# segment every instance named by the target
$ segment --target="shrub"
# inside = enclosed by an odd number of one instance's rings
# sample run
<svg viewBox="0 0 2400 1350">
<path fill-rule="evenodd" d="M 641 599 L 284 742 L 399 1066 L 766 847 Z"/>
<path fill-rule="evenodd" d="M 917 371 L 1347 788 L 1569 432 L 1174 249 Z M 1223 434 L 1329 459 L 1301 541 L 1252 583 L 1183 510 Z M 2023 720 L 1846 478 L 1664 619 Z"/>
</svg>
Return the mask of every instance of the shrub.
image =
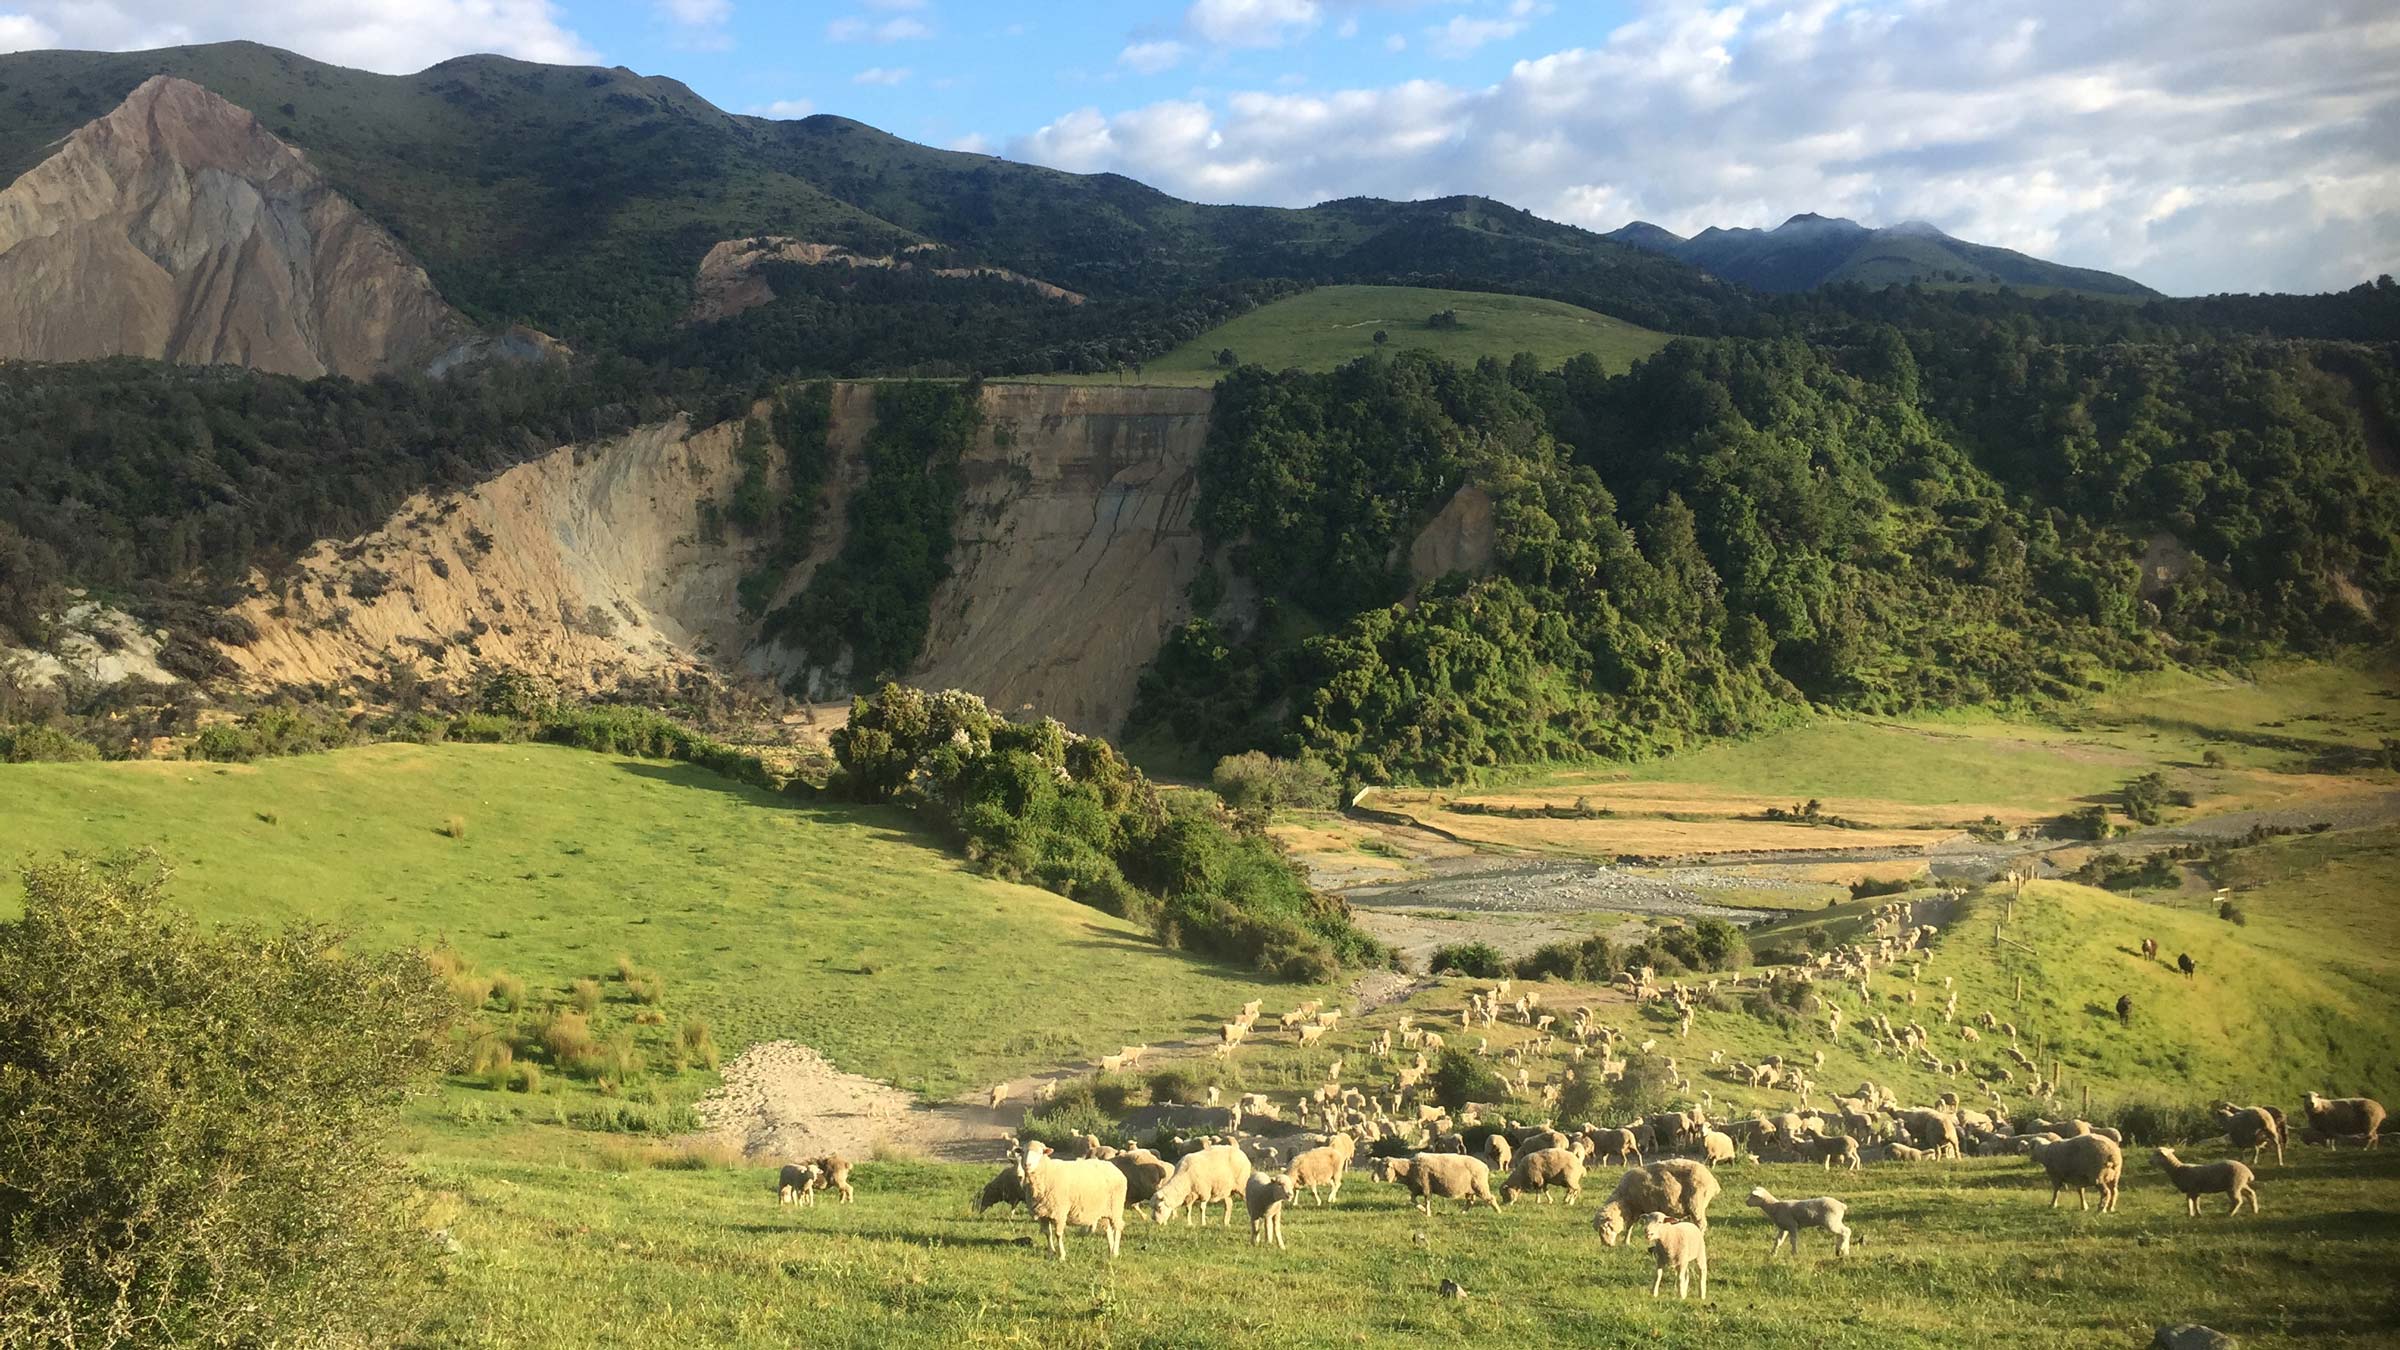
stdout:
<svg viewBox="0 0 2400 1350">
<path fill-rule="evenodd" d="M 1507 973 L 1507 968 L 1498 951 L 1486 942 L 1443 945 L 1435 951 L 1428 964 L 1428 971 L 1433 974 L 1452 973 L 1480 979 L 1496 979 Z"/>
<path fill-rule="evenodd" d="M 531 1061 L 518 1061 L 513 1065 L 508 1086 L 513 1091 L 528 1094 L 538 1094 L 544 1087 L 543 1074 L 538 1064 Z"/>
<path fill-rule="evenodd" d="M 506 1011 L 515 1012 L 523 1005 L 525 993 L 524 980 L 504 971 L 495 971 L 490 979 L 490 997 Z"/>
<path fill-rule="evenodd" d="M 361 1142 L 384 1138 L 400 1100 L 431 1080 L 458 1010 L 422 953 L 369 953 L 320 926 L 202 928 L 160 903 L 165 874 L 149 859 L 47 863 L 25 872 L 23 914 L 0 931 L 0 1157 L 0 1345 L 377 1342 L 408 1321 L 430 1257 L 405 1170 L 384 1150 Z"/>
<path fill-rule="evenodd" d="M 1528 956 L 1511 963 L 1511 972 L 1519 978 L 1599 982 L 1609 981 L 1625 967 L 1613 943 L 1603 935 L 1594 935 L 1578 941 L 1562 941 L 1546 944 Z"/>
<path fill-rule="evenodd" d="M 1482 1061 L 1457 1048 L 1445 1047 L 1433 1068 L 1427 1081 L 1433 1098 L 1454 1113 L 1470 1102 L 1498 1102 L 1506 1099 L 1509 1091 L 1493 1071 Z"/>
<path fill-rule="evenodd" d="M 2202 1105 L 2190 1102 L 2135 1101 L 2093 1111 L 2094 1117 L 2119 1129 L 2129 1147 L 2185 1144 L 2221 1138 L 2225 1129 L 2213 1112 Z"/>
<path fill-rule="evenodd" d="M 605 1076 L 620 1085 L 628 1084 L 642 1073 L 646 1059 L 636 1045 L 632 1033 L 628 1031 L 619 1031 L 608 1037 L 601 1050 L 601 1060 Z"/>
<path fill-rule="evenodd" d="M 664 988 L 663 977 L 654 972 L 637 972 L 626 980 L 629 995 L 637 1004 L 656 1005 L 663 1002 Z"/>
<path fill-rule="evenodd" d="M 713 1071 L 719 1067 L 720 1056 L 706 1019 L 694 1016 L 686 1019 L 680 1028 L 679 1043 L 683 1053 Z"/>
<path fill-rule="evenodd" d="M 1901 894 L 1911 889 L 1911 882 L 1906 879 L 1879 879 L 1863 878 L 1847 884 L 1851 899 L 1858 900 Z"/>
<path fill-rule="evenodd" d="M 1238 1097 L 1243 1090 L 1243 1079 L 1237 1067 L 1229 1060 L 1195 1060 L 1154 1071 L 1147 1078 L 1147 1096 L 1152 1103 L 1205 1104 L 1208 1087 L 1218 1087 L 1224 1097 Z"/>
<path fill-rule="evenodd" d="M 640 972 L 629 954 L 619 953 L 614 960 L 615 977 L 619 982 L 630 983 Z"/>
<path fill-rule="evenodd" d="M 453 815 L 445 820 L 439 832 L 454 840 L 464 839 L 467 829 L 467 822 L 463 816 Z"/>
<path fill-rule="evenodd" d="M 1338 803 L 1338 783 L 1330 767 L 1313 757 L 1285 760 L 1252 751 L 1221 758 L 1212 775 L 1212 787 L 1230 809 L 1263 817 L 1285 807 L 1328 808 Z"/>
<path fill-rule="evenodd" d="M 0 763 L 61 762 L 93 761 L 101 758 L 98 748 L 67 731 L 44 723 L 28 723 L 14 726 L 0 726 Z"/>
<path fill-rule="evenodd" d="M 1078 1134 L 1092 1134 L 1111 1146 L 1123 1147 L 1128 1141 L 1121 1123 L 1086 1098 L 1078 1101 L 1054 1101 L 1029 1112 L 1018 1133 L 1020 1140 L 1039 1140 L 1053 1149 L 1068 1148 Z"/>
<path fill-rule="evenodd" d="M 558 1009 L 540 1027 L 537 1038 L 555 1069 L 583 1078 L 595 1077 L 605 1066 L 600 1045 L 585 1014 Z"/>
<path fill-rule="evenodd" d="M 467 1071 L 470 1076 L 484 1078 L 496 1088 L 506 1082 L 514 1057 L 513 1048 L 507 1041 L 494 1034 L 487 1032 L 476 1037 L 467 1050 Z"/>
<path fill-rule="evenodd" d="M 570 1000 L 574 1009 L 588 1017 L 598 1010 L 601 1000 L 601 992 L 598 982 L 589 978 L 577 978 L 572 982 Z"/>
<path fill-rule="evenodd" d="M 2241 926 L 2247 926 L 2247 912 L 2238 904 L 2230 899 L 2219 902 L 2218 917 L 2222 920 Z"/>
</svg>

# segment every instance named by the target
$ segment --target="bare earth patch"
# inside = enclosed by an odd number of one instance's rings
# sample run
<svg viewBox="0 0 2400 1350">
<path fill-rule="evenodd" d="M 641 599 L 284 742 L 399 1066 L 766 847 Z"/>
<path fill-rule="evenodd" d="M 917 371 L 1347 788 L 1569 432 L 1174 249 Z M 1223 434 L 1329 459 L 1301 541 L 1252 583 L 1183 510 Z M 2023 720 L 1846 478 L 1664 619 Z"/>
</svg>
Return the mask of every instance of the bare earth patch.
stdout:
<svg viewBox="0 0 2400 1350">
<path fill-rule="evenodd" d="M 752 1160 L 810 1158 L 837 1152 L 855 1161 L 883 1152 L 961 1160 L 997 1158 L 1017 1122 L 1018 1111 L 980 1109 L 957 1104 L 933 1106 L 881 1080 L 843 1072 L 808 1045 L 786 1040 L 752 1045 L 723 1068 L 723 1085 L 695 1106 L 708 1135 L 731 1142 Z"/>
</svg>

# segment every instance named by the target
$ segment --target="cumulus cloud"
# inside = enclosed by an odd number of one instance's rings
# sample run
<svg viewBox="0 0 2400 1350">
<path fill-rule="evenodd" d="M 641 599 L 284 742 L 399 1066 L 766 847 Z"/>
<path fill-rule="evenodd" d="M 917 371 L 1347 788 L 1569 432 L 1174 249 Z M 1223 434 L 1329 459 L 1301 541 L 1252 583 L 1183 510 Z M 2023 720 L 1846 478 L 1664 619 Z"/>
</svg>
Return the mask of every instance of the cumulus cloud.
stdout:
<svg viewBox="0 0 2400 1350">
<path fill-rule="evenodd" d="M 243 38 L 263 41 L 327 62 L 388 73 L 408 73 L 463 53 L 491 52 L 534 61 L 571 64 L 596 64 L 600 56 L 565 24 L 552 0 L 313 0 L 310 4 L 279 7 L 266 26 L 256 0 L 14 0 L 9 12 L 0 12 L 0 47 L 49 46 L 107 50 L 132 50 Z"/>
<path fill-rule="evenodd" d="M 1642 217 L 1685 233 L 1709 225 L 1770 225 L 1806 209 L 1882 224 L 1921 217 L 1960 237 L 2127 273 L 2169 292 L 2342 287 L 2400 266 L 2400 16 L 2381 0 L 2329 0 L 2307 8 L 2193 0 L 2172 10 L 2051 0 L 2001 7 L 1972 0 L 1646 0 L 1634 18 L 1591 44 L 1523 58 L 1488 87 L 1429 80 L 1321 94 L 1245 92 L 1108 113 L 1082 108 L 1010 143 L 1010 153 L 1067 169 L 1120 171 L 1196 199 L 1302 203 L 1361 192 L 1400 198 L 1475 191 L 1600 230 Z M 1200 0 L 1189 17 L 1231 24 L 1214 41 L 1279 41 L 1322 17 L 1310 0 Z"/>
<path fill-rule="evenodd" d="M 1185 58 L 1188 50 L 1183 43 L 1171 39 L 1131 43 L 1121 50 L 1118 57 L 1118 63 L 1142 74 L 1159 74 L 1176 66 Z"/>
<path fill-rule="evenodd" d="M 935 34 L 931 25 L 920 19 L 903 15 L 879 21 L 856 15 L 838 18 L 828 23 L 825 32 L 829 40 L 839 42 L 866 41 L 884 43 L 931 38 Z"/>
<path fill-rule="evenodd" d="M 1323 5 L 1317 0 L 1194 0 L 1185 17 L 1192 30 L 1211 44 L 1230 47 L 1277 47 L 1314 29 L 1323 19 Z"/>
<path fill-rule="evenodd" d="M 907 67 L 878 67 L 861 70 L 852 77 L 852 83 L 857 85 L 896 86 L 906 82 L 913 72 Z"/>
<path fill-rule="evenodd" d="M 775 100 L 750 106 L 744 110 L 748 115 L 783 120 L 798 119 L 810 116 L 816 110 L 813 101 L 803 98 Z"/>
<path fill-rule="evenodd" d="M 1489 43 L 1513 37 L 1524 30 L 1525 22 L 1517 18 L 1477 18 L 1456 14 L 1445 23 L 1425 29 L 1430 51 L 1439 56 L 1453 59 L 1463 57 Z"/>
</svg>

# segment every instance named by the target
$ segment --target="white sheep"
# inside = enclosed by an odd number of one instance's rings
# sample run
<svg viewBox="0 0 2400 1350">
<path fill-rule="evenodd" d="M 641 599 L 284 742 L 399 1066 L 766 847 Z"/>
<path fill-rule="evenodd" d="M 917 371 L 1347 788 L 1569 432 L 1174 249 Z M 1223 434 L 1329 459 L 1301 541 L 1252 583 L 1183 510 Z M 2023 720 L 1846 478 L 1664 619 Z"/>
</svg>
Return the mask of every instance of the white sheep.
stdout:
<svg viewBox="0 0 2400 1350">
<path fill-rule="evenodd" d="M 1326 1145 L 1300 1153 L 1291 1162 L 1289 1178 L 1295 1189 L 1305 1187 L 1321 1206 L 1337 1201 L 1345 1171 L 1357 1145 L 1349 1134 L 1334 1134 Z M 1325 1194 L 1319 1195 L 1320 1187 L 1328 1188 Z"/>
<path fill-rule="evenodd" d="M 2115 1211 L 2122 1172 L 2122 1153 L 2118 1143 L 2103 1136 L 2090 1134 L 2066 1137 L 2050 1142 L 2028 1142 L 2027 1153 L 2047 1174 L 2053 1185 L 2051 1207 L 2056 1208 L 2062 1190 L 2071 1186 L 2078 1192 L 2079 1208 L 2089 1209 L 2085 1189 L 2095 1187 L 2100 1191 L 2102 1213 Z"/>
<path fill-rule="evenodd" d="M 821 1180 L 814 1164 L 788 1163 L 780 1168 L 778 1186 L 779 1203 L 786 1205 L 814 1205 L 816 1192 Z"/>
<path fill-rule="evenodd" d="M 2233 1199 L 2230 1214 L 2238 1214 L 2246 1197 L 2255 1216 L 2259 1210 L 2252 1168 L 2235 1159 L 2199 1164 L 2183 1164 L 2172 1149 L 2161 1147 L 2154 1150 L 2153 1157 L 2166 1173 L 2171 1184 L 2187 1198 L 2187 1215 L 2199 1216 L 2199 1198 L 2206 1194 L 2227 1194 Z"/>
<path fill-rule="evenodd" d="M 1707 1210 L 1721 1187 L 1705 1164 L 1683 1159 L 1668 1159 L 1625 1171 L 1611 1195 L 1595 1212 L 1593 1225 L 1605 1245 L 1614 1247 L 1635 1217 L 1653 1212 L 1690 1220 L 1704 1230 L 1708 1227 Z"/>
<path fill-rule="evenodd" d="M 1285 1247 L 1282 1218 L 1284 1208 L 1294 1194 L 1292 1180 L 1288 1176 L 1254 1173 L 1245 1183 L 1245 1201 L 1254 1245 L 1272 1244 L 1281 1249 Z"/>
<path fill-rule="evenodd" d="M 1565 1204 L 1573 1205 L 1580 1196 L 1585 1172 L 1583 1161 L 1571 1148 L 1541 1148 L 1527 1151 L 1518 1158 L 1500 1194 L 1512 1205 L 1519 1194 L 1534 1193 L 1540 1202 L 1548 1203 L 1548 1188 L 1556 1187 L 1565 1191 Z"/>
<path fill-rule="evenodd" d="M 1497 1211 L 1500 1207 L 1491 1187 L 1489 1167 L 1480 1159 L 1466 1154 L 1421 1153 L 1408 1157 L 1378 1157 L 1370 1166 L 1370 1173 L 1377 1181 L 1400 1184 L 1415 1196 L 1415 1206 L 1430 1216 L 1432 1212 L 1431 1200 L 1436 1197 L 1460 1199 L 1467 1209 L 1480 1202 Z"/>
<path fill-rule="evenodd" d="M 2380 1127 L 2386 1116 L 2385 1108 L 2373 1098 L 2328 1099 L 2313 1091 L 2304 1095 L 2304 1108 L 2311 1128 L 2327 1136 L 2363 1135 L 2369 1148 L 2376 1143 Z"/>
<path fill-rule="evenodd" d="M 1770 1260 L 1788 1241 L 1796 1258 L 1799 1231 L 1808 1228 L 1822 1229 L 1837 1240 L 1837 1258 L 1846 1256 L 1853 1240 L 1853 1231 L 1845 1224 L 1846 1204 L 1838 1199 L 1823 1197 L 1789 1201 L 1779 1201 L 1762 1186 L 1753 1188 L 1748 1197 L 1748 1204 L 1761 1210 L 1778 1231 L 1769 1253 Z"/>
<path fill-rule="evenodd" d="M 2284 1165 L 2284 1148 L 2286 1141 L 2285 1119 L 2281 1110 L 2271 1106 L 2236 1107 L 2232 1102 L 2218 1102 L 2214 1109 L 2229 1141 L 2235 1148 L 2249 1148 L 2252 1153 L 2251 1166 L 2258 1165 L 2262 1152 L 2271 1146 L 2276 1153 L 2279 1167 Z"/>
<path fill-rule="evenodd" d="M 1665 1273 L 1672 1267 L 1678 1276 L 1679 1299 L 1689 1298 L 1690 1273 L 1696 1268 L 1699 1276 L 1700 1294 L 1705 1301 L 1707 1293 L 1707 1262 L 1705 1229 L 1691 1222 L 1672 1220 L 1662 1213 L 1653 1212 L 1642 1216 L 1644 1230 L 1655 1265 L 1653 1298 L 1660 1296 Z"/>
<path fill-rule="evenodd" d="M 1243 1195 L 1253 1169 L 1250 1159 L 1237 1144 L 1214 1144 L 1185 1155 L 1170 1178 L 1158 1188 L 1151 1200 L 1151 1217 L 1154 1222 L 1166 1222 L 1177 1209 L 1188 1205 L 1198 1208 L 1201 1226 L 1206 1225 L 1209 1204 L 1223 1202 L 1225 1222 L 1229 1227 L 1234 1201 Z"/>
<path fill-rule="evenodd" d="M 1056 1160 L 1039 1140 L 1029 1140 L 1018 1155 L 1017 1168 L 1029 1211 L 1042 1229 L 1047 1250 L 1062 1262 L 1065 1258 L 1065 1237 L 1068 1226 L 1080 1225 L 1105 1233 L 1112 1261 L 1120 1251 L 1127 1184 L 1125 1175 L 1108 1160 Z"/>
</svg>

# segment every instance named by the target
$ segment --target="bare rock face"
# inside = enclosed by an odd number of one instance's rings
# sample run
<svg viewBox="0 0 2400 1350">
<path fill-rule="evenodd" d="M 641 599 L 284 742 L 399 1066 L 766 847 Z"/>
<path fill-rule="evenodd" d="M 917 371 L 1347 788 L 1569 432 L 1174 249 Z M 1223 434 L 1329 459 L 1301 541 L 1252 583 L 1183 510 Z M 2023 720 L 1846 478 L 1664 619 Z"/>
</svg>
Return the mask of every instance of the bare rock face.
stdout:
<svg viewBox="0 0 2400 1350">
<path fill-rule="evenodd" d="M 224 363 L 307 377 L 334 373 L 358 378 L 423 364 L 467 335 L 468 329 L 392 236 L 323 182 L 299 151 L 267 132 L 250 113 L 188 81 L 160 75 L 141 84 L 117 109 L 68 136 L 59 151 L 0 192 L 0 359 L 73 360 L 130 355 L 198 364 Z"/>
</svg>

